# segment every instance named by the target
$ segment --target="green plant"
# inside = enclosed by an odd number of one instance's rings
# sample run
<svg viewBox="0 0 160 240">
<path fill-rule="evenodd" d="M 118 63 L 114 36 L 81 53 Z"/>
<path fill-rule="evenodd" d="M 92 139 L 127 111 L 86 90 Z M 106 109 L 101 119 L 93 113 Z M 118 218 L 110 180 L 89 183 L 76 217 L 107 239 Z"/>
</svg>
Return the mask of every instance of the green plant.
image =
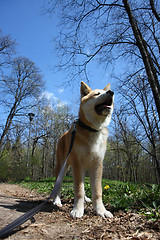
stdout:
<svg viewBox="0 0 160 240">
<path fill-rule="evenodd" d="M 157 205 L 155 201 L 153 201 L 152 205 L 154 206 L 152 207 L 151 207 L 147 205 L 143 202 L 142 203 L 144 207 L 144 209 L 141 209 L 140 214 L 143 214 L 144 215 L 149 219 L 153 221 L 155 221 L 160 220 L 160 205 Z"/>
<path fill-rule="evenodd" d="M 103 200 L 106 205 L 110 205 L 114 211 L 123 210 L 133 209 L 137 209 L 141 213 L 148 217 L 155 219 L 159 219 L 160 203 L 160 186 L 153 184 L 147 185 L 149 184 L 135 184 L 127 182 L 127 183 L 122 182 L 118 181 L 113 181 L 105 179 L 102 179 Z M 34 182 L 27 179 L 21 182 L 22 186 L 32 189 L 36 189 L 40 193 L 44 193 L 49 194 L 54 186 L 55 178 L 50 178 Z M 62 188 L 62 198 L 66 199 L 70 199 L 74 198 L 74 188 L 73 181 L 72 177 L 66 176 L 63 181 Z M 91 198 L 91 189 L 90 185 L 89 178 L 85 178 L 85 190 L 86 196 Z"/>
</svg>

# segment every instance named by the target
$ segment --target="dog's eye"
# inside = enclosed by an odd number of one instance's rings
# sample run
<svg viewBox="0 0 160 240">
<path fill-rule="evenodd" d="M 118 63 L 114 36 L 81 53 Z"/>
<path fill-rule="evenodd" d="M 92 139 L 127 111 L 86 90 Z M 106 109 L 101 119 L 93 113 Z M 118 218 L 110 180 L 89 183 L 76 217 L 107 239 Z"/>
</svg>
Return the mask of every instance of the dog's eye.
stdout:
<svg viewBox="0 0 160 240">
<path fill-rule="evenodd" d="M 94 96 L 96 96 L 100 95 L 99 91 L 98 93 L 95 93 Z"/>
</svg>

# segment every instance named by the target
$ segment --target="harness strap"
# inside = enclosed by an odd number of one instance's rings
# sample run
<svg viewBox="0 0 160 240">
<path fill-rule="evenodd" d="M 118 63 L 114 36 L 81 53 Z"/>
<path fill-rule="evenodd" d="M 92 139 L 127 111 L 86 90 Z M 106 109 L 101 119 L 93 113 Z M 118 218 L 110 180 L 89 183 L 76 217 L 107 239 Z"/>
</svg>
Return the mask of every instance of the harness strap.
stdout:
<svg viewBox="0 0 160 240">
<path fill-rule="evenodd" d="M 71 134 L 71 141 L 67 157 L 61 169 L 57 178 L 54 186 L 52 190 L 51 194 L 45 201 L 27 212 L 5 227 L 4 228 L 0 230 L 0 237 L 1 239 L 6 237 L 9 235 L 11 235 L 12 231 L 19 226 L 31 218 L 42 209 L 47 202 L 52 198 L 57 195 L 57 194 L 60 189 L 61 185 L 64 175 L 66 164 L 69 156 L 72 149 L 76 133 L 75 127 L 74 127 Z"/>
</svg>

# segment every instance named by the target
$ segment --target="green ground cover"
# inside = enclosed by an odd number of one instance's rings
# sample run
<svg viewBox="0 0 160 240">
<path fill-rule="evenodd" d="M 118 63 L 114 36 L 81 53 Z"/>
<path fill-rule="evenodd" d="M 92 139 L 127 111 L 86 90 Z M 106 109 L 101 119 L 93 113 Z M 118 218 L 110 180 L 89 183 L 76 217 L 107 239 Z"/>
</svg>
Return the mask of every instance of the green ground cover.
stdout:
<svg viewBox="0 0 160 240">
<path fill-rule="evenodd" d="M 160 185 L 150 184 L 136 184 L 127 182 L 127 183 L 122 182 L 103 179 L 102 182 L 103 195 L 103 199 L 104 203 L 108 205 L 113 211 L 134 209 L 140 213 L 145 215 L 149 218 L 154 220 L 160 219 Z M 55 182 L 55 178 L 46 179 L 34 182 L 27 179 L 19 183 L 23 186 L 32 190 L 36 189 L 38 193 L 44 193 L 49 194 L 53 187 Z M 65 177 L 63 181 L 62 192 L 62 198 L 66 199 L 70 198 L 74 198 L 74 192 L 73 181 L 72 177 Z M 87 197 L 91 197 L 91 191 L 90 187 L 89 178 L 85 178 L 85 189 Z"/>
</svg>

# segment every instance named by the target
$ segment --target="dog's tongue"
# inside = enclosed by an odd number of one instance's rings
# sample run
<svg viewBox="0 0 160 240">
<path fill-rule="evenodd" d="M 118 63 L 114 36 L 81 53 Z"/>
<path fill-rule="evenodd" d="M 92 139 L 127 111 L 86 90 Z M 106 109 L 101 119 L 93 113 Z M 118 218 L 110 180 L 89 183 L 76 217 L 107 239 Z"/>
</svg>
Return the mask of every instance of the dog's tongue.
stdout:
<svg viewBox="0 0 160 240">
<path fill-rule="evenodd" d="M 105 105 L 101 105 L 100 104 L 99 109 L 105 109 L 106 108 L 111 109 L 111 106 L 107 105 L 103 104 Z"/>
<path fill-rule="evenodd" d="M 105 105 L 103 106 L 106 108 L 112 109 L 111 108 L 111 106 Z"/>
</svg>

